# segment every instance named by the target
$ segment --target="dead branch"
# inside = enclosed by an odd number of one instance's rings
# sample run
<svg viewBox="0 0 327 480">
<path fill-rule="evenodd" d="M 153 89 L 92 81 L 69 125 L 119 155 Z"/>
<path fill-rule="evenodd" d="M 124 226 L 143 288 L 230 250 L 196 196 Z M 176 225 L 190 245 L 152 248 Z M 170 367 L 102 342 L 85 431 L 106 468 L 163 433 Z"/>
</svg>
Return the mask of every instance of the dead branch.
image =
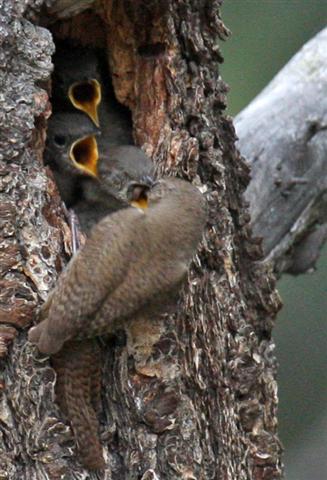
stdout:
<svg viewBox="0 0 327 480">
<path fill-rule="evenodd" d="M 235 128 L 239 138 L 238 147 L 251 167 L 252 178 L 244 196 L 249 200 L 254 234 L 263 237 L 263 243 L 266 259 L 272 261 L 276 272 L 303 273 L 312 268 L 327 237 L 327 49 L 327 29 L 324 29 L 305 45 L 290 61 L 263 91 L 235 118 Z"/>
</svg>

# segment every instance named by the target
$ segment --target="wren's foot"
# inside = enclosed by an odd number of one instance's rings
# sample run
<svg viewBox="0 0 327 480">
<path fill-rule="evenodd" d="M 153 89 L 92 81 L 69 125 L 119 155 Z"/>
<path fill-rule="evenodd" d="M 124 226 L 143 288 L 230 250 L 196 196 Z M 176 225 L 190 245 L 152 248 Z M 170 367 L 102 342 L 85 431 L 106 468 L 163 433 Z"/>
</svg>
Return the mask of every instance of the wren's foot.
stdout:
<svg viewBox="0 0 327 480">
<path fill-rule="evenodd" d="M 74 256 L 75 254 L 80 247 L 79 234 L 79 224 L 78 219 L 75 213 L 71 208 L 68 212 L 69 214 L 69 224 L 71 229 L 72 241 L 72 250 Z"/>
<path fill-rule="evenodd" d="M 74 256 L 80 247 L 83 239 L 83 235 L 81 234 L 79 221 L 77 216 L 73 210 L 71 209 L 67 209 L 65 205 L 63 206 L 65 216 L 70 227 L 71 232 L 72 246 L 72 255 Z"/>
<path fill-rule="evenodd" d="M 60 337 L 56 338 L 48 332 L 46 327 L 46 323 L 45 321 L 35 326 L 31 327 L 28 333 L 28 338 L 29 342 L 37 346 L 38 350 L 42 353 L 48 355 L 52 355 L 57 353 L 61 349 L 63 344 L 65 340 Z"/>
</svg>

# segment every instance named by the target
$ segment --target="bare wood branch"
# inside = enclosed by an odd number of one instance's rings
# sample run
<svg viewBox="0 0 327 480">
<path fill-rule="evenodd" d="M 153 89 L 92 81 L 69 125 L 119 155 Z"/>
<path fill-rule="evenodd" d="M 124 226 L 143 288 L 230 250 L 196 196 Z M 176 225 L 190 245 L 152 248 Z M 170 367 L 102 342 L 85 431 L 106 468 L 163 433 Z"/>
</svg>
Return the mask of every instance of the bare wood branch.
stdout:
<svg viewBox="0 0 327 480">
<path fill-rule="evenodd" d="M 238 147 L 251 167 L 252 178 L 245 195 L 250 204 L 253 228 L 255 235 L 263 237 L 263 244 L 266 258 L 272 261 L 276 272 L 302 273 L 312 268 L 319 255 L 320 249 L 327 237 L 327 63 L 327 29 L 324 29 L 303 47 L 261 93 L 235 118 L 235 128 L 239 138 Z"/>
</svg>

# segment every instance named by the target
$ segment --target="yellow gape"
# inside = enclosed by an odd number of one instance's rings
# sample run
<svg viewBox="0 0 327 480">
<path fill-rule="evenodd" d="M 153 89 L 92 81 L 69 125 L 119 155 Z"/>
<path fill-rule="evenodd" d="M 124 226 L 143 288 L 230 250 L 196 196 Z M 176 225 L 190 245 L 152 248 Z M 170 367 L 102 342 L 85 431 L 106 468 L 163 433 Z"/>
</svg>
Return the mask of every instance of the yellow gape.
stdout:
<svg viewBox="0 0 327 480">
<path fill-rule="evenodd" d="M 68 96 L 74 107 L 86 113 L 90 117 L 97 127 L 99 127 L 98 106 L 101 101 L 101 85 L 97 80 L 93 79 L 91 80 L 77 82 L 73 83 L 69 88 L 68 92 Z"/>
<path fill-rule="evenodd" d="M 97 144 L 96 140 L 94 136 L 88 136 L 74 142 L 71 147 L 69 154 L 70 158 L 76 167 L 88 174 L 97 177 L 97 166 L 99 157 Z"/>
<path fill-rule="evenodd" d="M 148 202 L 147 198 L 141 198 L 138 200 L 133 200 L 131 203 L 132 206 L 137 208 L 146 209 L 148 208 Z"/>
<path fill-rule="evenodd" d="M 133 207 L 143 209 L 147 209 L 148 207 L 148 201 L 147 192 L 142 185 L 135 187 L 133 193 L 133 197 L 130 202 L 130 203 Z"/>
</svg>

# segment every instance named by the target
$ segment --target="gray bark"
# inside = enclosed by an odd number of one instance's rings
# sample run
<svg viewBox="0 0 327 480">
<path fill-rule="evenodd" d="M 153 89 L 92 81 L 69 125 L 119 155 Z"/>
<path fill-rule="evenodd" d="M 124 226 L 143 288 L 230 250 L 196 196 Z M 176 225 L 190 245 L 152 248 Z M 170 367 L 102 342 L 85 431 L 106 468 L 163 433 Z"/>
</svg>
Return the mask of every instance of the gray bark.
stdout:
<svg viewBox="0 0 327 480">
<path fill-rule="evenodd" d="M 279 274 L 285 271 L 296 274 L 302 273 L 312 268 L 327 237 L 327 27 L 304 46 L 290 61 L 272 81 L 235 119 L 236 132 L 239 138 L 238 147 L 250 165 L 252 178 L 245 194 L 245 198 L 249 201 L 254 234 L 263 238 L 265 258 L 273 263 L 275 271 Z"/>
</svg>

